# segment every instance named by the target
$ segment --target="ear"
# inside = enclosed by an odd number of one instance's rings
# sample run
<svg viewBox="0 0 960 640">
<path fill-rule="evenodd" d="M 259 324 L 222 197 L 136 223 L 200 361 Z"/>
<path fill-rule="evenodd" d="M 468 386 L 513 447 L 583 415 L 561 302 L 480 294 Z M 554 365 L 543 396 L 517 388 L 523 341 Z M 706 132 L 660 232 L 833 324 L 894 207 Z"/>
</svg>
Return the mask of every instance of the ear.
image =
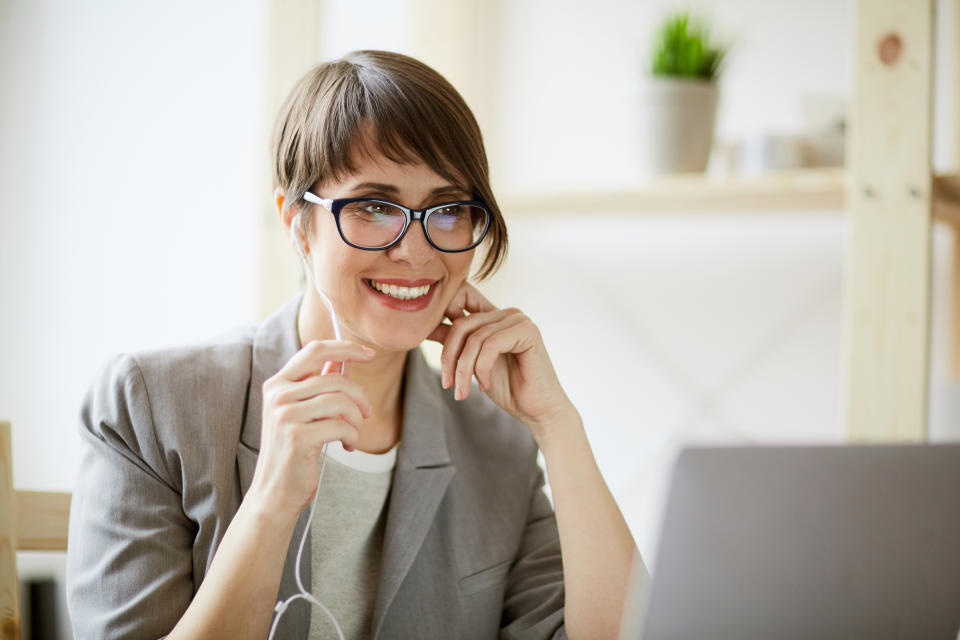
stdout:
<svg viewBox="0 0 960 640">
<path fill-rule="evenodd" d="M 286 201 L 285 195 L 281 189 L 277 188 L 274 193 L 274 198 L 278 216 L 280 220 L 285 237 L 295 251 L 297 251 L 295 234 L 300 234 L 301 242 L 304 242 L 305 253 L 309 253 L 309 247 L 305 240 L 302 229 L 293 229 L 293 222 L 298 212 L 292 207 L 283 208 Z"/>
</svg>

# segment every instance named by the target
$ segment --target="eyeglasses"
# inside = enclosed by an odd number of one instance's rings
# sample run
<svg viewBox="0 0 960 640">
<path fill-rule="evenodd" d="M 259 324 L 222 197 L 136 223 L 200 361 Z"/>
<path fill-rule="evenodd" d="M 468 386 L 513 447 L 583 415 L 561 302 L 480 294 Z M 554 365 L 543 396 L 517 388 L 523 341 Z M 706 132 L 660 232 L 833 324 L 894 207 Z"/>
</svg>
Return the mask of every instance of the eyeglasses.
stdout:
<svg viewBox="0 0 960 640">
<path fill-rule="evenodd" d="M 431 245 L 439 251 L 451 253 L 468 251 L 478 246 L 485 236 L 492 220 L 492 213 L 485 203 L 478 201 L 456 201 L 439 204 L 425 209 L 416 210 L 385 200 L 366 198 L 325 199 L 307 191 L 303 197 L 307 201 L 322 206 L 333 214 L 340 234 L 345 243 L 355 248 L 365 250 L 385 250 L 400 242 L 414 220 L 420 220 L 426 238 Z"/>
</svg>

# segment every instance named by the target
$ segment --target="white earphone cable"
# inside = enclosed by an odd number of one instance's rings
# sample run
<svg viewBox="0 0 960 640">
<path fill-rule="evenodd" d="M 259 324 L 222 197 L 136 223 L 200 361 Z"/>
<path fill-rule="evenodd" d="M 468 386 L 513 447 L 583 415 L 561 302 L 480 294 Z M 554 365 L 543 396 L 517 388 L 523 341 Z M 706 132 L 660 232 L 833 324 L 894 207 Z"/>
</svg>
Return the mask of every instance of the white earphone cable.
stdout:
<svg viewBox="0 0 960 640">
<path fill-rule="evenodd" d="M 319 471 L 317 488 L 311 506 L 308 519 L 300 542 L 296 558 L 294 575 L 299 592 L 284 600 L 278 601 L 275 607 L 275 614 L 267 640 L 273 640 L 280 618 L 292 602 L 298 599 L 304 599 L 320 608 L 331 619 L 340 640 L 345 640 L 342 630 L 338 622 L 329 609 L 316 598 L 304 587 L 300 574 L 302 556 L 306 540 L 311 528 L 314 514 L 318 501 L 325 466 L 327 443 L 325 443 L 318 458 Z M 331 301 L 321 289 L 308 262 L 298 232 L 301 220 L 299 212 L 291 224 L 298 252 L 309 280 L 318 294 L 330 311 L 335 336 L 337 340 L 342 340 L 342 336 L 339 319 Z M 345 363 L 341 363 L 340 373 L 345 374 Z"/>
</svg>

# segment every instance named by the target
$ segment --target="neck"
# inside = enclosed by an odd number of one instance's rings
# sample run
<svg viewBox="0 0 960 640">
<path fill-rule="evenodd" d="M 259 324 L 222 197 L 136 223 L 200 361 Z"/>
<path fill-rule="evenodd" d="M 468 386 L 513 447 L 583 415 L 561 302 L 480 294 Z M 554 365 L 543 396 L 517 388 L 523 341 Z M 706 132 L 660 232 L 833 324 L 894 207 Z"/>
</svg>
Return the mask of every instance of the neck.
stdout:
<svg viewBox="0 0 960 640">
<path fill-rule="evenodd" d="M 367 363 L 350 363 L 347 374 L 349 378 L 360 385 L 367 394 L 373 409 L 372 415 L 361 424 L 359 441 L 356 449 L 370 453 L 382 453 L 393 447 L 400 440 L 402 412 L 402 383 L 406 352 L 388 351 L 357 338 L 346 327 L 342 327 L 343 339 L 368 346 L 377 352 L 375 358 Z M 313 340 L 335 340 L 330 312 L 314 291 L 308 289 L 299 309 L 297 325 L 301 346 Z"/>
</svg>

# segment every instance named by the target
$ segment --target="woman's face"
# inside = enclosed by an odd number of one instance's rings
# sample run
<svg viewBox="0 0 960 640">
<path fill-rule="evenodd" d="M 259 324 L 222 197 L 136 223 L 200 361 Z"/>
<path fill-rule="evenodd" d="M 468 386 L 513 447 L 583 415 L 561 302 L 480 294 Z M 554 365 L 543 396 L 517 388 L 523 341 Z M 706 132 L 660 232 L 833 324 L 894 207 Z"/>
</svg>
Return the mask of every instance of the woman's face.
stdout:
<svg viewBox="0 0 960 640">
<path fill-rule="evenodd" d="M 468 277 L 474 251 L 447 253 L 436 250 L 427 242 L 420 222 L 413 221 L 400 242 L 386 250 L 368 251 L 349 247 L 339 235 L 334 216 L 320 205 L 312 205 L 308 260 L 324 293 L 330 298 L 339 317 L 345 338 L 390 351 L 406 351 L 416 347 L 443 319 L 445 310 L 455 293 Z M 471 194 L 436 173 L 425 164 L 398 164 L 383 156 L 372 158 L 356 153 L 351 159 L 357 171 L 341 180 L 330 180 L 313 192 L 322 198 L 372 197 L 391 201 L 413 209 L 421 209 L 440 203 L 471 198 Z M 409 288 L 403 298 L 390 294 L 390 285 Z M 317 295 L 310 289 L 307 295 Z"/>
</svg>

